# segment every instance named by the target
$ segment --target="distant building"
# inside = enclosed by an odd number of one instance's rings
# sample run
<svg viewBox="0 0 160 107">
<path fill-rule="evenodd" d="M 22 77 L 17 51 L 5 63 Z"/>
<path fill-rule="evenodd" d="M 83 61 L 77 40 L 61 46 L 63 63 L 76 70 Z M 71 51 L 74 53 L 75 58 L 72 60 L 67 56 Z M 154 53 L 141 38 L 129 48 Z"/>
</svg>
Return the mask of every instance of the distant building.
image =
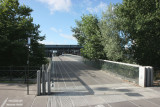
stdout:
<svg viewBox="0 0 160 107">
<path fill-rule="evenodd" d="M 45 45 L 45 56 L 47 57 L 51 57 L 53 53 L 53 55 L 55 55 L 60 56 L 58 55 L 67 54 L 73 54 L 80 55 L 80 50 L 82 47 L 83 46 L 75 45 Z"/>
</svg>

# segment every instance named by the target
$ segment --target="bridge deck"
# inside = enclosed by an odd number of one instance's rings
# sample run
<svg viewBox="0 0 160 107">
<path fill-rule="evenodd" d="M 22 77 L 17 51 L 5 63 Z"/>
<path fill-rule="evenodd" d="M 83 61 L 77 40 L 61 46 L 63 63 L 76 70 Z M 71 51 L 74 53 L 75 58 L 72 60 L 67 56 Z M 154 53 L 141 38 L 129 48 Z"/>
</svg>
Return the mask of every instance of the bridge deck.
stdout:
<svg viewBox="0 0 160 107">
<path fill-rule="evenodd" d="M 54 79 L 54 87 L 52 87 L 52 89 L 53 95 L 49 98 L 48 102 L 48 106 L 55 107 L 67 107 L 82 106 L 86 107 L 90 106 L 105 107 L 136 107 L 140 105 L 143 106 L 148 107 L 152 106 L 153 107 L 158 107 L 158 101 L 160 102 L 160 93 L 156 92 L 149 88 L 143 88 L 135 86 L 131 84 L 127 83 L 122 80 L 115 77 L 109 74 L 104 71 L 101 71 L 88 66 L 84 64 L 80 60 L 82 59 L 79 57 L 66 55 L 64 56 L 55 57 L 53 58 L 54 62 L 54 76 L 51 78 Z M 154 102 L 153 103 L 153 98 L 159 98 L 154 100 Z M 157 100 L 157 102 L 155 102 L 155 100 Z"/>
</svg>

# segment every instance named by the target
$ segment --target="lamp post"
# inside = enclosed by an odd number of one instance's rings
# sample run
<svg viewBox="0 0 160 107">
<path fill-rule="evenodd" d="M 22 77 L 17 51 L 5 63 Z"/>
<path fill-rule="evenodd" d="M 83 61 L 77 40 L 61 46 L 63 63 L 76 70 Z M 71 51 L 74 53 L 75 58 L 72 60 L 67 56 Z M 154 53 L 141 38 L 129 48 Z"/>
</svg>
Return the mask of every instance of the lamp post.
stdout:
<svg viewBox="0 0 160 107">
<path fill-rule="evenodd" d="M 27 95 L 29 95 L 29 55 L 30 57 L 29 53 L 30 49 L 31 39 L 32 38 L 28 37 L 28 43 L 27 44 L 28 48 L 28 52 L 27 65 L 28 66 L 27 73 Z"/>
</svg>

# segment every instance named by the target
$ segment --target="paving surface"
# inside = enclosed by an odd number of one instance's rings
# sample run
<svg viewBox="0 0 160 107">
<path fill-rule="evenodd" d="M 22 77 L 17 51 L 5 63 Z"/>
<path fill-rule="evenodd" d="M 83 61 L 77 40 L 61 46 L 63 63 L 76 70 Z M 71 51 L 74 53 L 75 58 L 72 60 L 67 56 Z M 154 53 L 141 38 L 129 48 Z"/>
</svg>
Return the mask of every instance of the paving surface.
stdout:
<svg viewBox="0 0 160 107">
<path fill-rule="evenodd" d="M 160 107 L 160 87 L 144 88 L 136 86 L 130 83 L 124 82 L 124 81 L 113 76 L 104 71 L 98 70 L 88 66 L 81 62 L 82 61 L 81 57 L 70 55 L 65 55 L 53 58 L 54 62 L 54 69 L 52 69 L 53 73 L 52 78 L 54 81 L 54 87 L 52 87 L 52 95 L 48 96 L 36 96 L 36 84 L 30 86 L 30 95 L 27 95 L 26 89 L 26 85 L 22 84 L 4 84 L 0 83 L 0 107 Z"/>
<path fill-rule="evenodd" d="M 160 93 L 158 92 L 159 88 L 153 89 L 155 88 L 144 88 L 136 86 L 132 84 L 128 83 L 109 74 L 107 72 L 95 69 L 86 65 L 81 62 L 81 57 L 68 55 L 64 55 L 64 56 L 55 57 L 53 58 L 54 62 L 54 71 L 53 69 L 54 74 L 52 78 L 54 81 L 54 87 L 52 87 L 52 91 L 53 95 L 48 98 L 48 101 L 47 106 L 50 107 L 102 107 L 160 107 Z"/>
<path fill-rule="evenodd" d="M 30 95 L 27 95 L 26 87 L 27 86 L 23 84 L 7 83 L 0 83 L 0 107 L 10 107 L 8 106 L 12 107 L 10 106 L 14 107 L 12 106 L 16 107 L 20 106 L 20 107 L 24 106 L 26 107 L 32 105 L 32 103 L 35 97 L 35 93 L 36 91 L 33 85 L 30 85 Z"/>
<path fill-rule="evenodd" d="M 48 100 L 49 96 L 36 96 L 37 92 L 36 88 L 36 84 L 32 84 L 32 86 L 30 83 L 29 90 L 30 88 L 29 95 L 27 95 L 27 91 L 26 84 L 12 83 L 0 83 L 0 107 L 47 107 Z"/>
</svg>

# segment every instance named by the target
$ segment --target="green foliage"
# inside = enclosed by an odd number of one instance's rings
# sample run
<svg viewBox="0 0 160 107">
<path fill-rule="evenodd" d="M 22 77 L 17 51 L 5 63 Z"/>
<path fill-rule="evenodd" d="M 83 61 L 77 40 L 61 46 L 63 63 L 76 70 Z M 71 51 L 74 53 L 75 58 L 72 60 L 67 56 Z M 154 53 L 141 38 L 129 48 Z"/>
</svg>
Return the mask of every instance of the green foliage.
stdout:
<svg viewBox="0 0 160 107">
<path fill-rule="evenodd" d="M 118 19 L 121 24 L 120 29 L 131 41 L 132 45 L 132 49 L 131 53 L 133 53 L 134 59 L 140 64 L 145 65 L 160 66 L 160 2 L 157 0 L 124 0 L 123 3 L 124 4 L 119 4 L 117 8 L 115 9 L 117 16 Z"/>
<path fill-rule="evenodd" d="M 71 28 L 71 31 L 75 33 L 72 35 L 76 38 L 79 44 L 79 45 L 83 46 L 85 41 L 85 36 L 82 31 L 81 28 L 82 24 L 81 23 L 83 22 L 79 21 L 76 20 L 75 22 L 76 22 L 77 27 Z"/>
<path fill-rule="evenodd" d="M 123 52 L 124 46 L 127 44 L 125 43 L 120 42 L 122 41 L 120 37 L 119 29 L 117 29 L 117 28 L 119 24 L 117 21 L 116 17 L 116 13 L 115 15 L 113 8 L 115 7 L 112 5 L 109 6 L 107 11 L 103 13 L 103 15 L 99 24 L 101 34 L 100 34 L 102 38 L 101 39 L 102 45 L 104 46 L 104 50 L 108 59 L 110 60 L 119 61 L 119 60 L 122 61 L 123 57 Z"/>
<path fill-rule="evenodd" d="M 39 65 L 43 63 L 45 63 L 44 55 L 44 51 L 42 47 L 38 42 L 44 39 L 44 36 L 39 36 L 40 31 L 38 30 L 40 26 L 33 23 L 33 18 L 30 16 L 32 11 L 34 11 L 32 9 L 24 5 L 21 5 L 20 7 L 18 0 L 0 0 L 0 44 L 0 65 L 26 65 L 28 53 L 30 54 L 31 62 L 31 64 L 35 65 Z M 31 51 L 29 51 L 27 45 L 26 47 L 28 37 L 30 37 L 32 38 L 31 47 Z"/>
<path fill-rule="evenodd" d="M 120 61 L 133 63 L 137 63 L 143 65 L 160 66 L 160 4 L 159 0 L 123 0 L 123 4 L 110 5 L 106 11 L 107 12 L 104 12 L 100 21 L 95 16 L 91 15 L 86 15 L 82 16 L 81 21 L 76 21 L 77 27 L 71 29 L 74 33 L 73 37 L 76 37 L 80 45 L 84 47 L 81 51 L 84 57 L 91 59 L 106 58 L 110 60 Z"/>
<path fill-rule="evenodd" d="M 83 49 L 81 49 L 81 52 L 84 57 L 91 59 L 95 59 L 104 58 L 105 56 L 103 50 L 103 46 L 101 44 L 101 40 L 99 36 L 98 35 L 100 28 L 99 30 L 98 22 L 99 24 L 97 17 L 93 15 L 89 14 L 91 15 L 84 15 L 81 17 L 81 21 L 76 21 L 76 25 L 77 25 L 76 27 L 72 28 L 72 30 L 74 33 L 74 35 L 73 36 L 78 40 L 79 44 L 83 46 Z"/>
</svg>

